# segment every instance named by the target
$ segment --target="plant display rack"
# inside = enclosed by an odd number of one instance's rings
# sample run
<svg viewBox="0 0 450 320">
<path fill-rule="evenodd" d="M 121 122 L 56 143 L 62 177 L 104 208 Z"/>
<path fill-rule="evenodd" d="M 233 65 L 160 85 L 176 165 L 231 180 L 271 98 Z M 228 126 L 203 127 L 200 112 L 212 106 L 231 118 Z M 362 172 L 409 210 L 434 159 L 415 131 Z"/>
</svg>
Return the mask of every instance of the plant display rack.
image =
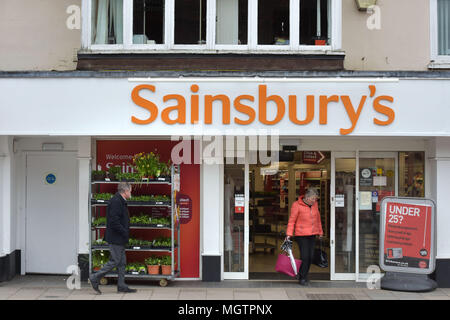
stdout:
<svg viewBox="0 0 450 320">
<path fill-rule="evenodd" d="M 166 275 L 162 274 L 153 275 L 141 272 L 126 273 L 125 278 L 148 280 L 155 280 L 159 281 L 160 286 L 166 286 L 168 282 L 180 276 L 180 223 L 176 220 L 176 205 L 174 185 L 174 176 L 179 167 L 173 165 L 169 168 L 171 173 L 170 177 L 151 179 L 145 179 L 141 181 L 128 181 L 130 184 L 142 187 L 151 187 L 151 185 L 170 185 L 170 195 L 165 199 L 161 199 L 145 201 L 127 201 L 128 207 L 137 207 L 146 208 L 150 207 L 167 208 L 168 216 L 166 221 L 159 221 L 156 224 L 130 223 L 130 239 L 132 239 L 132 230 L 147 230 L 146 235 L 152 235 L 151 233 L 156 230 L 170 230 L 170 244 L 163 246 L 155 246 L 153 242 L 144 240 L 136 243 L 131 242 L 125 249 L 126 253 L 133 252 L 147 252 L 154 255 L 160 253 L 168 254 L 171 258 L 171 273 Z M 99 208 L 105 207 L 109 204 L 109 200 L 98 199 L 94 199 L 95 191 L 99 191 L 101 185 L 118 185 L 119 181 L 91 181 L 90 186 L 89 225 L 90 229 L 89 246 L 89 273 L 93 274 L 93 256 L 94 252 L 104 250 L 109 250 L 108 244 L 104 242 L 99 243 L 99 238 L 106 228 L 106 219 L 93 222 L 98 218 Z M 111 271 L 101 280 L 100 284 L 107 284 L 109 278 L 117 278 L 117 272 Z"/>
</svg>

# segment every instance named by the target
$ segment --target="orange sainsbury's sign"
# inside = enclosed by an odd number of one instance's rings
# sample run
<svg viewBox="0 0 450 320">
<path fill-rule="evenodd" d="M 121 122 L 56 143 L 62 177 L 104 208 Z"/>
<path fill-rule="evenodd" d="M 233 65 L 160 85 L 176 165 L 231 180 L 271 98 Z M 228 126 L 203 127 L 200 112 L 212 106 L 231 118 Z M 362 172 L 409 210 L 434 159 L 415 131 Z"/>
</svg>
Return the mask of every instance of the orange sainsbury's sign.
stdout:
<svg viewBox="0 0 450 320">
<path fill-rule="evenodd" d="M 376 90 L 376 85 L 369 85 L 369 95 L 362 95 L 359 101 L 352 101 L 349 95 L 306 95 L 306 114 L 300 120 L 297 113 L 298 101 L 298 95 L 289 95 L 287 99 L 275 94 L 269 94 L 267 84 L 258 85 L 258 95 L 243 94 L 231 98 L 228 94 L 204 95 L 199 94 L 199 85 L 193 83 L 190 87 L 191 93 L 189 97 L 183 95 L 171 93 L 163 96 L 163 103 L 173 100 L 177 103 L 161 110 L 155 103 L 143 97 L 140 93 L 144 90 L 154 93 L 158 90 L 155 85 L 141 84 L 133 88 L 131 95 L 132 102 L 149 112 L 149 117 L 142 119 L 132 115 L 131 120 L 136 125 L 148 125 L 155 121 L 159 114 L 163 122 L 168 125 L 192 123 L 190 124 L 199 124 L 200 100 L 204 106 L 204 124 L 213 124 L 213 102 L 220 102 L 222 107 L 222 124 L 227 125 L 233 123 L 239 125 L 250 125 L 256 121 L 269 126 L 276 125 L 287 116 L 292 123 L 299 126 L 309 125 L 315 119 L 317 108 L 316 104 L 318 101 L 318 116 L 320 125 L 326 125 L 328 121 L 328 108 L 331 103 L 341 104 L 345 110 L 344 116 L 348 117 L 351 123 L 350 128 L 340 128 L 340 135 L 347 135 L 353 132 L 360 118 L 362 110 L 369 104 L 377 114 L 371 119 L 375 125 L 382 126 L 390 125 L 395 119 L 395 111 L 390 107 L 394 102 L 394 97 L 387 95 L 375 96 Z M 268 119 L 267 106 L 269 102 L 276 105 L 276 116 Z M 236 116 L 231 119 L 231 107 L 238 112 L 242 114 L 244 118 Z M 189 100 L 190 109 L 189 120 L 187 120 L 187 100 Z M 176 113 L 176 117 L 170 117 L 171 113 Z M 369 97 L 372 100 L 370 104 Z"/>
</svg>

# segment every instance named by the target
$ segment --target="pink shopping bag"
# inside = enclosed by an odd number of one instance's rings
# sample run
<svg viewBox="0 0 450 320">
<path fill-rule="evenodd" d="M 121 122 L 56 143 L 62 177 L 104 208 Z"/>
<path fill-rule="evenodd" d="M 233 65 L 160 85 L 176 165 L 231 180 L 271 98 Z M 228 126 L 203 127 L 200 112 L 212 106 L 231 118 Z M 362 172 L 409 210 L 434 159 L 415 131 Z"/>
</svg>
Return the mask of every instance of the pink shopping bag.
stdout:
<svg viewBox="0 0 450 320">
<path fill-rule="evenodd" d="M 282 273 L 286 274 L 292 277 L 293 277 L 297 276 L 293 269 L 293 267 L 291 263 L 291 258 L 287 255 L 281 253 L 278 257 L 275 268 L 276 271 Z M 302 261 L 298 259 L 294 259 L 297 269 L 297 273 L 300 269 L 300 268 Z"/>
</svg>

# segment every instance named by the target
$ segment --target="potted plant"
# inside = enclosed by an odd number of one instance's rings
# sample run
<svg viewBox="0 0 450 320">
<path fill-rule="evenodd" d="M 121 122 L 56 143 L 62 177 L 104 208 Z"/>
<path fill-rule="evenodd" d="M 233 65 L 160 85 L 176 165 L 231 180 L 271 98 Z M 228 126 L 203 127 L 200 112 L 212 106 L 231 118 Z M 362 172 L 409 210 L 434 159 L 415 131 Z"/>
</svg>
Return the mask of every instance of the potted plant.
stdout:
<svg viewBox="0 0 450 320">
<path fill-rule="evenodd" d="M 161 266 L 162 274 L 165 275 L 170 275 L 172 271 L 172 265 L 171 267 L 172 261 L 171 256 L 163 256 L 161 259 Z"/>
<path fill-rule="evenodd" d="M 160 262 L 159 258 L 157 257 L 153 257 L 153 256 L 146 259 L 145 258 L 145 263 L 147 266 L 147 268 L 148 274 L 152 275 L 156 275 L 159 274 Z"/>
<path fill-rule="evenodd" d="M 92 173 L 92 180 L 95 181 L 104 181 L 106 177 L 106 172 L 102 170 L 93 170 Z"/>
<path fill-rule="evenodd" d="M 110 167 L 108 171 L 108 177 L 109 177 L 111 181 L 118 181 L 118 174 L 121 174 L 122 172 L 122 168 L 119 166 L 112 166 L 114 167 Z"/>
<path fill-rule="evenodd" d="M 135 168 L 138 172 L 141 178 L 148 179 L 153 179 L 161 174 L 159 155 L 152 152 L 148 153 L 142 153 L 136 154 L 133 158 L 133 164 Z"/>
</svg>

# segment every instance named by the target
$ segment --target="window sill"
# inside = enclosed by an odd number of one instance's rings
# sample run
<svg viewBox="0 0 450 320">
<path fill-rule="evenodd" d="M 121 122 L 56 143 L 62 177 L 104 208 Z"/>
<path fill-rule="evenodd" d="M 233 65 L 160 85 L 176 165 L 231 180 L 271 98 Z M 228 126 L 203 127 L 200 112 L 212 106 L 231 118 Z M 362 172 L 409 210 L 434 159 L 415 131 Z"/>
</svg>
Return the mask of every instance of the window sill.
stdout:
<svg viewBox="0 0 450 320">
<path fill-rule="evenodd" d="M 78 61 L 77 70 L 90 71 L 116 70 L 153 71 L 179 70 L 184 71 L 204 70 L 219 71 L 317 71 L 339 71 L 344 69 L 344 63 L 345 53 L 341 51 L 310 51 L 306 52 L 300 51 L 219 51 L 197 50 L 177 50 L 163 51 L 159 50 L 149 51 L 124 51 L 103 52 L 82 51 L 78 52 Z"/>
<path fill-rule="evenodd" d="M 440 60 L 432 61 L 428 64 L 428 69 L 435 70 L 450 69 L 450 57 L 449 55 L 448 59 L 444 59 Z"/>
<path fill-rule="evenodd" d="M 268 47 L 262 49 L 254 50 L 250 50 L 247 48 L 219 49 L 185 49 L 187 48 L 179 49 L 169 49 L 171 50 L 155 48 L 145 48 L 139 47 L 131 49 L 108 49 L 104 48 L 100 49 L 82 49 L 77 53 L 80 55 L 90 54 L 107 55 L 120 54 L 131 55 L 136 54 L 137 56 L 143 54 L 161 54 L 165 55 L 186 54 L 218 55 L 223 54 L 255 55 L 281 55 L 338 55 L 345 56 L 345 52 L 342 50 L 332 50 L 330 46 L 305 46 L 297 50 L 279 48 L 275 49 Z"/>
</svg>

